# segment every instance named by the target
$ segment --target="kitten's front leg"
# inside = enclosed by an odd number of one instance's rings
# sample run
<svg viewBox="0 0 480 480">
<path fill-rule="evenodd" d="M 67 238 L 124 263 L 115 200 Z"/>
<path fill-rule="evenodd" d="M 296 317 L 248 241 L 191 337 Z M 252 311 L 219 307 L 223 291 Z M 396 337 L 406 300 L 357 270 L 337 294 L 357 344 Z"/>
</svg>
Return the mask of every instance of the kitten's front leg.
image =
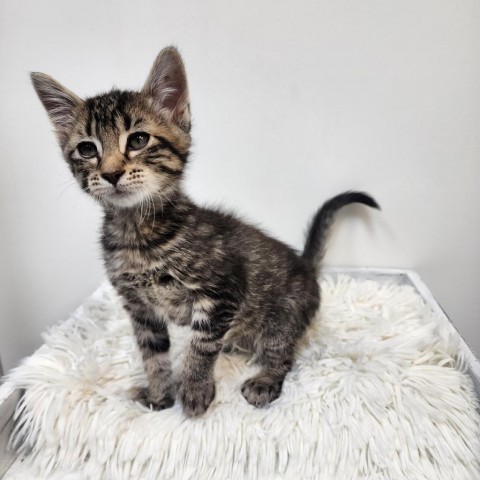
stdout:
<svg viewBox="0 0 480 480">
<path fill-rule="evenodd" d="M 186 356 L 179 393 L 184 412 L 188 416 L 198 416 L 205 412 L 215 397 L 215 386 L 213 376 L 214 365 L 222 346 L 222 339 L 228 329 L 233 313 L 233 307 L 226 302 L 216 302 L 210 299 L 204 298 L 194 303 L 192 313 L 192 325 L 193 335 Z"/>
<path fill-rule="evenodd" d="M 144 365 L 148 381 L 148 387 L 137 389 L 134 393 L 136 399 L 156 410 L 161 410 L 173 406 L 174 402 L 174 387 L 172 379 L 172 372 L 170 360 L 168 354 L 170 343 L 167 326 L 163 318 L 159 318 L 152 313 L 144 309 L 134 309 L 130 308 L 130 313 L 137 342 L 142 355 Z"/>
</svg>

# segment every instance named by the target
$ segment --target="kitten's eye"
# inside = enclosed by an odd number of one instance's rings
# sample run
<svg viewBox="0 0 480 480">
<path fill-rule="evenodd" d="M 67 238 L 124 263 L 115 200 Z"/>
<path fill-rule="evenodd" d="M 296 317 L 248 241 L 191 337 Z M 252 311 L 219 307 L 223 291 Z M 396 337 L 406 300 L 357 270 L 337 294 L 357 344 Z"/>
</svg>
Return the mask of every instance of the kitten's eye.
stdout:
<svg viewBox="0 0 480 480">
<path fill-rule="evenodd" d="M 131 150 L 138 150 L 146 146 L 148 142 L 150 137 L 148 133 L 142 132 L 138 132 L 131 134 L 128 138 L 127 143 L 127 147 Z"/>
<path fill-rule="evenodd" d="M 95 157 L 97 154 L 97 150 L 96 145 L 92 142 L 80 142 L 77 147 L 78 151 L 82 157 L 87 159 L 90 158 Z"/>
</svg>

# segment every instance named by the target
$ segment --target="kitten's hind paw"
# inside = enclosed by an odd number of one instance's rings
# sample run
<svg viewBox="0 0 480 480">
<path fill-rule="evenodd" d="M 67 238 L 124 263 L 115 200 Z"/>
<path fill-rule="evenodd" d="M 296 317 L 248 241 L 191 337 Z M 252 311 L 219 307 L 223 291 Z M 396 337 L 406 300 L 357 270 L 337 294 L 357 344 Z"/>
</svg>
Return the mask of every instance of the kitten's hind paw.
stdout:
<svg viewBox="0 0 480 480">
<path fill-rule="evenodd" d="M 258 407 L 264 407 L 279 397 L 281 392 L 283 381 L 276 380 L 263 376 L 259 377 L 254 377 L 245 381 L 241 388 L 242 394 L 249 404 Z"/>
<path fill-rule="evenodd" d="M 170 394 L 166 394 L 161 397 L 157 398 L 153 398 L 149 391 L 148 387 L 134 387 L 129 390 L 129 395 L 131 399 L 140 403 L 149 408 L 151 407 L 154 410 L 161 410 L 172 407 L 175 401 L 174 397 Z"/>
</svg>

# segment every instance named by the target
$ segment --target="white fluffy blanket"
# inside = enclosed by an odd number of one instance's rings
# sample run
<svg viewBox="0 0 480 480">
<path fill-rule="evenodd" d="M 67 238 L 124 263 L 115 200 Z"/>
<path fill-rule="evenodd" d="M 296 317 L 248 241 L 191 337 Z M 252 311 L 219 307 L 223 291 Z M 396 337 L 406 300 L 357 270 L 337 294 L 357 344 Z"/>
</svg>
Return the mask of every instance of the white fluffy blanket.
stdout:
<svg viewBox="0 0 480 480">
<path fill-rule="evenodd" d="M 18 421 L 14 438 L 28 453 L 28 474 L 17 473 L 10 478 L 45 478 L 178 480 L 236 479 L 415 480 L 480 480 L 480 421 L 471 381 L 464 371 L 464 360 L 458 349 L 458 335 L 448 323 L 434 315 L 412 288 L 351 279 L 343 275 L 337 281 L 327 278 L 322 281 L 322 308 L 306 339 L 291 373 L 287 376 L 281 397 L 266 409 L 255 409 L 242 398 L 239 387 L 258 367 L 248 365 L 245 357 L 221 355 L 216 366 L 217 396 L 204 418 L 186 419 L 179 406 L 156 413 L 128 399 L 127 389 L 146 381 L 129 322 L 112 288 L 105 283 L 69 320 L 51 329 L 44 337 L 45 344 L 10 375 L 9 380 L 26 391 L 17 411 Z M 188 338 L 188 329 L 173 326 L 171 355 L 177 375 L 182 363 L 183 348 Z"/>
</svg>

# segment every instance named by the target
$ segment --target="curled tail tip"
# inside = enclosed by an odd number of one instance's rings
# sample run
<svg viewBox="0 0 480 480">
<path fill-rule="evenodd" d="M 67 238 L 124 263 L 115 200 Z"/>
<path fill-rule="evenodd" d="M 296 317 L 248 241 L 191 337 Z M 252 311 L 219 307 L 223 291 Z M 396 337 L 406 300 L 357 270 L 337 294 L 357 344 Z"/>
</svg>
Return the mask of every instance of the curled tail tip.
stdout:
<svg viewBox="0 0 480 480">
<path fill-rule="evenodd" d="M 325 252 L 325 246 L 331 226 L 337 211 L 343 207 L 355 203 L 359 203 L 381 211 L 381 207 L 373 197 L 366 193 L 358 191 L 347 191 L 332 198 L 326 201 L 313 218 L 309 229 L 302 257 L 314 264 L 317 271 Z"/>
<path fill-rule="evenodd" d="M 360 203 L 376 209 L 381 210 L 381 207 L 377 201 L 370 195 L 364 192 L 360 191 L 356 191 L 350 190 L 335 197 L 331 200 L 338 198 L 345 198 L 345 205 L 352 203 Z"/>
</svg>

